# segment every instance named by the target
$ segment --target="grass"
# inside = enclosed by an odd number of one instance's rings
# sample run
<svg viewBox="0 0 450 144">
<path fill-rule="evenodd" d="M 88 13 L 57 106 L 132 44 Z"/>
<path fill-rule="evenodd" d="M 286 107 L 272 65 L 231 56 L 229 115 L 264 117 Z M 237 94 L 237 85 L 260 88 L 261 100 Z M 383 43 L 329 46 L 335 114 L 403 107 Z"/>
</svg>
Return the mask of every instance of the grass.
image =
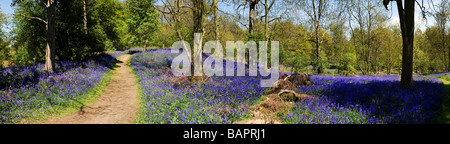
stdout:
<svg viewBox="0 0 450 144">
<path fill-rule="evenodd" d="M 73 101 L 64 106 L 54 106 L 52 107 L 48 110 L 36 110 L 39 112 L 32 114 L 18 123 L 38 123 L 46 120 L 51 117 L 61 117 L 63 116 L 72 114 L 84 107 L 88 104 L 95 102 L 104 92 L 111 81 L 114 70 L 111 70 L 103 76 L 97 86 L 90 90 L 87 94 L 83 95 L 81 99 L 76 101 Z"/>
<path fill-rule="evenodd" d="M 443 124 L 450 124 L 450 77 L 448 76 L 429 76 L 432 77 L 438 78 L 443 82 L 444 90 L 447 95 L 444 97 L 442 105 L 442 114 L 441 118 L 439 118 L 436 122 L 436 123 Z"/>
<path fill-rule="evenodd" d="M 445 124 L 450 124 L 450 81 L 447 79 L 440 78 L 443 82 L 445 91 L 447 95 L 444 97 L 443 106 L 442 118 L 441 119 L 438 123 Z"/>
</svg>

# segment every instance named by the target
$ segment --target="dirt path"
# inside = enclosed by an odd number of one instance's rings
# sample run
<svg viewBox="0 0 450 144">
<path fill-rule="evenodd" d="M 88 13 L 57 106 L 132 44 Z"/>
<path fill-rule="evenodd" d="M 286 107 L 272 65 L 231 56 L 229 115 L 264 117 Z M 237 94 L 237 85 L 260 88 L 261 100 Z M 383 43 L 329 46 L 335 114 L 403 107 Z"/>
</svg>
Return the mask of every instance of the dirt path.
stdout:
<svg viewBox="0 0 450 144">
<path fill-rule="evenodd" d="M 134 123 L 135 116 L 139 108 L 138 99 L 138 87 L 136 84 L 137 81 L 134 76 L 130 67 L 125 63 L 130 59 L 131 55 L 127 54 L 120 57 L 119 59 L 122 63 L 119 63 L 117 68 L 113 71 L 112 79 L 110 83 L 103 94 L 98 98 L 98 100 L 73 114 L 61 117 L 56 118 L 52 118 L 42 123 L 51 124 L 118 124 L 129 124 Z"/>
</svg>

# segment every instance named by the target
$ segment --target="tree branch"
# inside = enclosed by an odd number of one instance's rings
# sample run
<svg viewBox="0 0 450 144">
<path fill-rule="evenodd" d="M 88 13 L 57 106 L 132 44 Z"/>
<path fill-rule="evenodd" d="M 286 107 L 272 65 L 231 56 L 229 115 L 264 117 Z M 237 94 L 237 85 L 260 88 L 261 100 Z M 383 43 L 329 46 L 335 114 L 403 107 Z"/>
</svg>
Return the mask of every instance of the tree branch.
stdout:
<svg viewBox="0 0 450 144">
<path fill-rule="evenodd" d="M 390 1 L 396 1 L 394 0 L 383 0 L 383 5 L 385 6 L 386 10 L 390 10 L 388 8 L 388 3 L 389 5 Z"/>
<path fill-rule="evenodd" d="M 15 0 L 11 3 L 11 7 L 18 5 L 16 4 L 18 3 L 22 1 L 23 0 Z"/>
<path fill-rule="evenodd" d="M 25 18 L 38 20 L 46 24 L 47 25 L 48 24 L 47 21 L 44 20 L 44 19 L 37 17 L 30 17 L 20 13 L 14 13 L 13 15 L 25 17 Z"/>
<path fill-rule="evenodd" d="M 316 44 L 318 43 L 316 40 L 312 39 L 309 39 L 305 40 Z"/>
</svg>

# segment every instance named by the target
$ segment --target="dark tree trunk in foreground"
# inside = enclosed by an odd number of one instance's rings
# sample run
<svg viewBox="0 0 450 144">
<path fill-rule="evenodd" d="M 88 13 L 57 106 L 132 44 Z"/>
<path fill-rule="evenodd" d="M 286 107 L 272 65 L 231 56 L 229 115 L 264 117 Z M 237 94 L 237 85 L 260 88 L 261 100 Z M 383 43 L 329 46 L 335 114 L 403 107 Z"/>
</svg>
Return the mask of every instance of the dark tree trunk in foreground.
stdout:
<svg viewBox="0 0 450 144">
<path fill-rule="evenodd" d="M 404 10 L 401 8 L 402 4 L 401 0 L 397 0 L 398 9 L 400 15 L 401 13 L 400 20 L 402 32 L 403 46 L 402 68 L 401 78 L 401 82 L 400 82 L 402 87 L 406 87 L 413 86 L 413 53 L 414 31 L 414 17 L 415 1 L 413 0 L 406 0 L 405 2 L 405 6 Z"/>
<path fill-rule="evenodd" d="M 408 87 L 413 86 L 413 53 L 414 31 L 414 18 L 415 0 L 405 0 L 405 6 L 403 9 L 403 1 L 401 0 L 396 0 L 399 15 L 403 44 L 402 65 L 401 78 L 400 85 L 403 87 Z M 395 1 L 393 0 L 384 0 L 383 3 L 384 4 L 386 8 L 390 1 Z"/>
<path fill-rule="evenodd" d="M 47 40 L 46 53 L 45 64 L 45 68 L 48 72 L 53 73 L 55 69 L 55 10 L 56 0 L 48 0 L 47 3 L 47 16 L 48 18 L 47 23 L 48 21 L 47 28 Z"/>
</svg>

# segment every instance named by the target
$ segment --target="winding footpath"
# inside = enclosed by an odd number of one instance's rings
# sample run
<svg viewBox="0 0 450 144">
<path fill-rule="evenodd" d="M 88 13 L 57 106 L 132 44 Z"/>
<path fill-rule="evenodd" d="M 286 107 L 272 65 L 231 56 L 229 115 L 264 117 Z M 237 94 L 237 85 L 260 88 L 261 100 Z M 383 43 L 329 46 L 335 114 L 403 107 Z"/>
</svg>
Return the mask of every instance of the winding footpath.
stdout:
<svg viewBox="0 0 450 144">
<path fill-rule="evenodd" d="M 103 94 L 94 102 L 88 105 L 83 108 L 72 114 L 60 117 L 51 118 L 41 123 L 48 124 L 130 124 L 134 123 L 135 117 L 137 112 L 139 108 L 139 102 L 137 81 L 134 75 L 131 70 L 131 66 L 126 65 L 132 55 L 127 54 L 122 56 L 118 59 L 121 61 L 115 69 L 112 75 L 112 79 L 110 83 Z"/>
</svg>

